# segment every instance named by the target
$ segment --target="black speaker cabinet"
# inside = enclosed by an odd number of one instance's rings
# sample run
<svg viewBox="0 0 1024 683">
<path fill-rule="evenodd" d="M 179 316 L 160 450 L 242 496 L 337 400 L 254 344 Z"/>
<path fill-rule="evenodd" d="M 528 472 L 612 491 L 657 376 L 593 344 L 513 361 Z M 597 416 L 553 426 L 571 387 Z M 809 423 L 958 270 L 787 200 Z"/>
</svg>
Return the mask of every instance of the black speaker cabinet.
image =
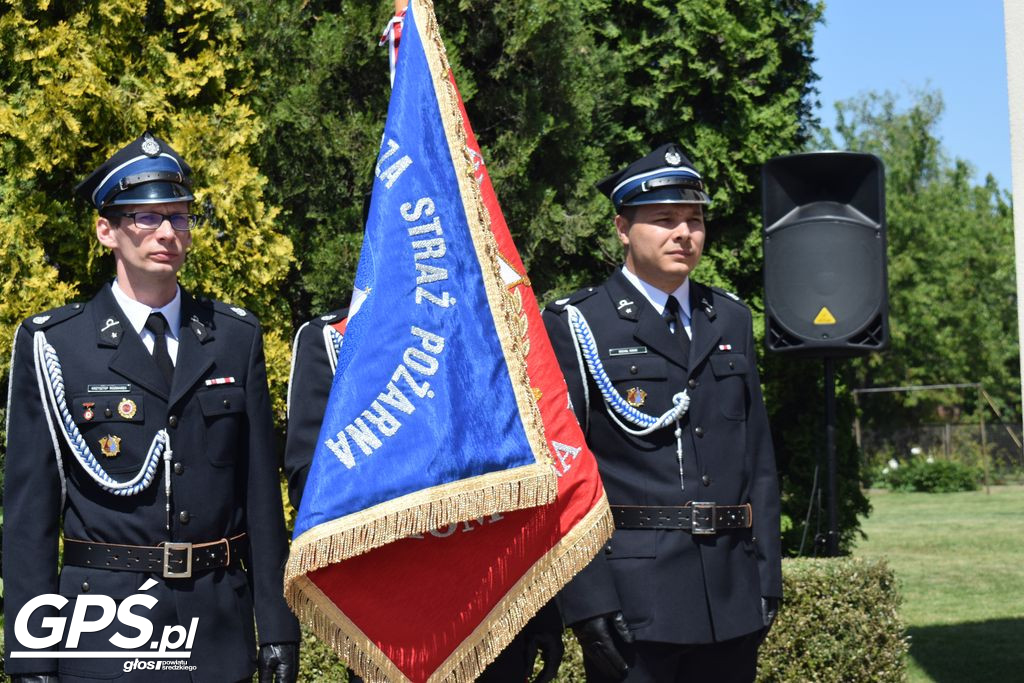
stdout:
<svg viewBox="0 0 1024 683">
<path fill-rule="evenodd" d="M 886 348 L 889 343 L 884 168 L 880 158 L 869 154 L 832 151 L 791 155 L 768 160 L 763 169 L 763 237 L 767 349 L 772 351 L 812 357 L 837 357 L 861 355 Z"/>
</svg>

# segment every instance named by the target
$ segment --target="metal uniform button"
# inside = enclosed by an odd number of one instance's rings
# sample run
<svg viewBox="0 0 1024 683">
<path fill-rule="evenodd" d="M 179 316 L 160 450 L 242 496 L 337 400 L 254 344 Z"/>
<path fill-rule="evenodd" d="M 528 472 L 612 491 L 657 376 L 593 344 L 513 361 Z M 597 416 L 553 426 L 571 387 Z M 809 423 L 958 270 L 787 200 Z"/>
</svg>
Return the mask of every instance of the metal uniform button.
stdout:
<svg viewBox="0 0 1024 683">
<path fill-rule="evenodd" d="M 174 415 L 170 415 L 168 419 L 168 424 L 171 428 L 175 428 L 177 426 L 178 422 L 178 417 Z"/>
<path fill-rule="evenodd" d="M 710 486 L 711 482 L 711 479 L 709 475 L 706 474 L 702 476 L 701 480 L 704 486 Z"/>
<path fill-rule="evenodd" d="M 688 387 L 692 389 L 696 388 L 698 384 L 696 380 L 694 378 L 690 378 L 687 383 Z"/>
<path fill-rule="evenodd" d="M 230 400 L 226 399 L 223 402 L 223 407 L 228 410 L 231 406 Z"/>
<path fill-rule="evenodd" d="M 84 582 L 83 582 L 81 586 L 81 590 L 83 593 L 87 593 L 90 591 L 90 587 L 89 583 L 86 581 Z"/>
<path fill-rule="evenodd" d="M 694 429 L 694 434 L 698 437 L 700 438 L 704 435 L 704 431 L 702 427 L 697 425 Z"/>
<path fill-rule="evenodd" d="M 734 369 L 735 367 L 735 365 L 733 361 L 729 361 L 728 365 L 730 369 Z"/>
<path fill-rule="evenodd" d="M 173 466 L 173 470 L 175 474 L 179 475 L 183 474 L 184 470 L 183 464 L 179 462 L 175 462 Z"/>
<path fill-rule="evenodd" d="M 638 367 L 635 365 L 631 365 L 629 369 L 630 374 L 634 375 L 638 374 Z"/>
<path fill-rule="evenodd" d="M 181 524 L 188 524 L 190 519 L 190 514 L 186 511 L 181 511 L 179 514 L 179 520 Z"/>
<path fill-rule="evenodd" d="M 104 416 L 108 418 L 112 417 L 112 411 L 109 407 L 104 410 Z"/>
</svg>

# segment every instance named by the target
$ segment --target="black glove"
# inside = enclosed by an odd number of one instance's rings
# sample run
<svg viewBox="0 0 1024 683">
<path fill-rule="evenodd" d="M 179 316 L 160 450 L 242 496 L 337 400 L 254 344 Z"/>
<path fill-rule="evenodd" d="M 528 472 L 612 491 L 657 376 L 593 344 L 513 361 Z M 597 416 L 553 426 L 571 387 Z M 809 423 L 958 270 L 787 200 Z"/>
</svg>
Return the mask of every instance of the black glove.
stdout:
<svg viewBox="0 0 1024 683">
<path fill-rule="evenodd" d="M 259 649 L 258 660 L 258 683 L 296 683 L 298 671 L 298 657 L 299 647 L 298 643 L 278 643 L 261 645 Z"/>
<path fill-rule="evenodd" d="M 589 661 L 605 676 L 622 678 L 628 673 L 629 667 L 623 656 L 623 645 L 631 644 L 634 639 L 621 612 L 615 612 L 589 619 L 574 625 L 573 630 L 579 642 L 585 658 Z"/>
<path fill-rule="evenodd" d="M 762 596 L 761 601 L 761 609 L 763 624 L 766 631 L 771 627 L 777 615 L 779 607 L 779 598 L 768 596 Z"/>
<path fill-rule="evenodd" d="M 59 683 L 59 679 L 57 673 L 47 673 L 43 674 L 28 674 L 14 675 L 10 678 L 12 683 Z"/>
<path fill-rule="evenodd" d="M 539 651 L 544 662 L 543 667 L 531 683 L 548 683 L 553 680 L 557 674 L 564 652 L 564 648 L 560 632 L 550 631 L 539 631 L 531 634 L 527 643 L 526 661 L 533 664 Z"/>
</svg>

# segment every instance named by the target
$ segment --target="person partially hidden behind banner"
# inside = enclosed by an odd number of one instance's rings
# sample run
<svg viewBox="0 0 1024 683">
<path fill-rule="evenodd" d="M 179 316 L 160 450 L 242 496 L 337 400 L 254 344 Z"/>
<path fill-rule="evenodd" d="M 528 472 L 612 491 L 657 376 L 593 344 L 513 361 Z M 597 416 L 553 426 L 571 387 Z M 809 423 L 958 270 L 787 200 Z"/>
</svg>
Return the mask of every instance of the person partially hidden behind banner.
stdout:
<svg viewBox="0 0 1024 683">
<path fill-rule="evenodd" d="M 300 327 L 294 341 L 288 396 L 288 425 L 284 465 L 291 503 L 298 510 L 315 450 L 335 373 L 338 355 L 342 346 L 347 319 L 348 309 L 342 308 L 313 319 Z M 486 669 L 477 680 L 484 683 L 524 683 L 532 674 L 537 654 L 541 654 L 544 664 L 532 683 L 546 683 L 554 679 L 563 655 L 562 622 L 554 602 L 549 602 L 527 624 L 524 628 Z M 362 680 L 350 672 L 349 681 Z"/>
<path fill-rule="evenodd" d="M 675 681 L 754 681 L 758 646 L 774 618 L 781 595 L 780 504 L 773 450 L 758 376 L 750 310 L 733 295 L 691 280 L 706 241 L 703 208 L 710 201 L 700 177 L 677 144 L 664 145 L 597 184 L 614 203 L 616 235 L 625 248 L 625 264 L 600 285 L 583 289 L 546 307 L 544 320 L 569 387 L 572 404 L 598 462 L 617 528 L 603 551 L 559 593 L 559 608 L 582 646 L 588 681 L 670 682 Z"/>
<path fill-rule="evenodd" d="M 176 283 L 199 218 L 191 212 L 190 167 L 164 141 L 147 132 L 108 159 L 75 189 L 100 212 L 94 226 L 98 242 L 113 253 L 117 276 L 86 303 L 74 303 L 30 317 L 17 329 L 10 381 L 4 499 L 5 668 L 14 681 L 163 680 L 224 682 L 248 680 L 258 668 L 260 680 L 297 681 L 299 626 L 283 598 L 283 567 L 288 553 L 260 326 L 250 311 L 190 295 Z M 63 567 L 58 576 L 58 543 L 63 533 Z"/>
</svg>

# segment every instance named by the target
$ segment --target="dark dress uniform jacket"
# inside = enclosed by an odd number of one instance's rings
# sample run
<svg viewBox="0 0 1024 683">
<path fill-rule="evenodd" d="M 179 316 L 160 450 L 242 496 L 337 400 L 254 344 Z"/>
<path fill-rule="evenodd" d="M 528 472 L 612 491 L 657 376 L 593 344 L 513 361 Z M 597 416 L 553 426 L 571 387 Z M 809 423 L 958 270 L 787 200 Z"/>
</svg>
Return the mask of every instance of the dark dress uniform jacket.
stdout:
<svg viewBox="0 0 1024 683">
<path fill-rule="evenodd" d="M 158 583 L 146 592 L 159 600 L 152 610 L 136 607 L 132 611 L 153 621 L 156 641 L 166 625 L 198 625 L 188 664 L 196 666 L 195 672 L 123 671 L 124 659 L 5 659 L 7 674 L 60 670 L 62 681 L 79 679 L 233 681 L 249 677 L 257 667 L 254 615 L 260 643 L 298 642 L 298 624 L 282 597 L 282 578 L 287 549 L 260 326 L 251 313 L 182 293 L 179 344 L 173 382 L 169 392 L 153 358 L 106 286 L 89 303 L 69 305 L 23 322 L 16 335 L 11 377 L 5 483 L 4 573 L 7 652 L 27 649 L 16 644 L 13 626 L 19 610 L 31 597 L 56 592 L 70 600 L 60 615 L 70 620 L 77 596 L 90 592 L 121 600 L 133 594 L 151 577 Z M 117 481 L 127 481 L 138 471 L 156 432 L 166 426 L 173 451 L 170 533 L 167 529 L 163 463 L 151 485 L 136 496 L 117 496 L 99 487 L 71 454 L 62 435 L 59 460 L 41 404 L 33 360 L 33 333 L 42 329 L 61 361 L 68 407 L 85 440 L 103 468 Z M 194 573 L 192 578 L 163 578 L 161 574 L 64 566 L 58 577 L 58 538 L 62 530 L 65 538 L 153 547 L 165 541 L 204 543 L 248 532 L 249 549 L 228 567 Z M 116 631 L 133 638 L 140 632 L 116 619 L 105 630 L 81 635 L 79 651 L 115 650 L 108 640 Z M 120 452 L 112 458 L 100 454 L 99 440 L 107 435 L 121 437 Z M 124 398 L 134 402 L 137 411 L 128 419 L 116 409 Z M 43 610 L 29 623 L 32 634 L 45 635 L 39 623 Z M 234 382 L 206 385 L 212 378 L 233 378 Z M 66 499 L 62 502 L 61 468 L 66 485 Z"/>
<path fill-rule="evenodd" d="M 288 481 L 289 496 L 292 506 L 298 509 L 317 443 L 334 376 L 328 348 L 329 341 L 325 334 L 325 329 L 329 335 L 342 333 L 327 328 L 343 321 L 349 309 L 343 308 L 319 317 L 302 325 L 296 335 L 293 346 L 293 355 L 288 394 L 288 425 L 285 458 L 285 471 Z"/>
<path fill-rule="evenodd" d="M 637 640 L 671 643 L 705 643 L 738 637 L 762 629 L 761 596 L 781 596 L 781 571 L 778 486 L 772 445 L 758 377 L 750 311 L 725 293 L 690 281 L 692 341 L 681 328 L 676 335 L 642 294 L 617 270 L 603 285 L 585 289 L 547 307 L 543 317 L 568 385 L 574 409 L 596 458 L 611 505 L 680 506 L 695 500 L 728 505 L 751 503 L 754 527 L 698 537 L 682 530 L 616 530 L 608 545 L 559 595 L 559 605 L 567 624 L 621 609 Z M 588 321 L 606 372 L 623 398 L 633 387 L 647 393 L 640 411 L 658 417 L 672 407 L 672 396 L 686 388 L 692 402 L 682 419 L 683 477 L 681 483 L 673 425 L 645 436 L 628 435 L 610 419 L 602 396 L 590 375 L 582 377 L 564 306 L 575 305 Z M 589 386 L 589 405 L 584 394 L 584 381 Z"/>
</svg>

